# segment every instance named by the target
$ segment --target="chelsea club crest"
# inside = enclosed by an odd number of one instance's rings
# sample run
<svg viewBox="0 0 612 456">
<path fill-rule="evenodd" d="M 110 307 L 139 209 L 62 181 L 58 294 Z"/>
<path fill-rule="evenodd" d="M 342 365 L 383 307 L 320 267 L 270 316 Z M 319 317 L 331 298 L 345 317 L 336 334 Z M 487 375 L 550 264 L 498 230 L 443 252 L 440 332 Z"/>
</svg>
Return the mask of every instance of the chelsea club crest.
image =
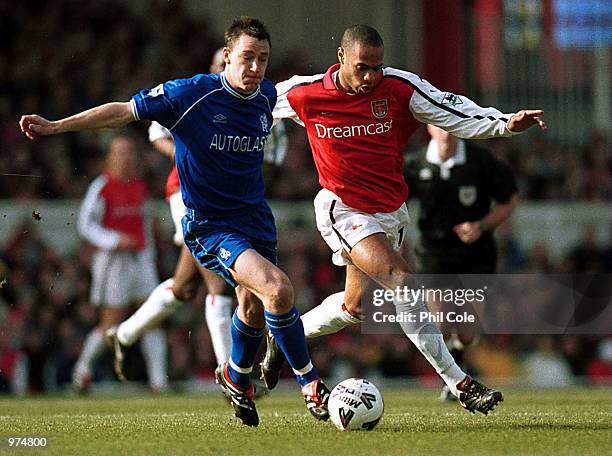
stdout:
<svg viewBox="0 0 612 456">
<path fill-rule="evenodd" d="M 269 125 L 267 117 L 265 114 L 261 114 L 260 116 L 260 120 L 262 127 L 262 131 L 266 133 L 270 132 L 269 131 Z"/>
</svg>

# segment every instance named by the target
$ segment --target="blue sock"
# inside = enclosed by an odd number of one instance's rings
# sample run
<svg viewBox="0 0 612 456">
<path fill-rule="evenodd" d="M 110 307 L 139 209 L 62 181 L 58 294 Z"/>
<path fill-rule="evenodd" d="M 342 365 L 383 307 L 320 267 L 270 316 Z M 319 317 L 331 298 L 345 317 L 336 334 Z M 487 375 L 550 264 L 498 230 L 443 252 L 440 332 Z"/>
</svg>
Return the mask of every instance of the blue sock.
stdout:
<svg viewBox="0 0 612 456">
<path fill-rule="evenodd" d="M 243 388 L 247 388 L 250 384 L 250 374 L 252 370 L 253 364 L 264 334 L 264 330 L 251 327 L 242 322 L 238 317 L 236 309 L 233 315 L 230 329 L 232 342 L 231 355 L 228 364 L 228 373 L 230 378 L 234 383 Z"/>
<path fill-rule="evenodd" d="M 317 371 L 312 365 L 305 338 L 303 325 L 301 321 L 299 313 L 294 306 L 288 313 L 282 314 L 274 314 L 264 310 L 265 318 L 269 329 L 283 352 L 289 364 L 292 368 L 296 376 L 298 383 L 303 386 L 320 377 Z"/>
</svg>

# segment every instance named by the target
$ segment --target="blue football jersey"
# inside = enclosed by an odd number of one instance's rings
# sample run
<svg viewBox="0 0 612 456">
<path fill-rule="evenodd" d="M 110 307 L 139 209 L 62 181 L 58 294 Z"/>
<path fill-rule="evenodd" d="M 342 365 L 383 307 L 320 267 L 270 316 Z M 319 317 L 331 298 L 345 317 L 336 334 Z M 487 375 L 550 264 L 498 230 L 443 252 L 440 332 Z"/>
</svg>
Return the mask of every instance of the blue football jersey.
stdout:
<svg viewBox="0 0 612 456">
<path fill-rule="evenodd" d="M 205 216 L 221 216 L 234 213 L 242 213 L 265 203 L 262 164 L 264 149 L 272 124 L 272 111 L 276 102 L 276 89 L 272 82 L 264 80 L 253 94 L 244 96 L 233 89 L 226 80 L 224 73 L 216 74 L 200 74 L 189 78 L 169 81 L 149 90 L 144 90 L 133 96 L 131 101 L 136 119 L 154 120 L 170 130 L 174 139 L 176 152 L 175 159 L 179 175 L 182 195 L 186 206 Z"/>
</svg>

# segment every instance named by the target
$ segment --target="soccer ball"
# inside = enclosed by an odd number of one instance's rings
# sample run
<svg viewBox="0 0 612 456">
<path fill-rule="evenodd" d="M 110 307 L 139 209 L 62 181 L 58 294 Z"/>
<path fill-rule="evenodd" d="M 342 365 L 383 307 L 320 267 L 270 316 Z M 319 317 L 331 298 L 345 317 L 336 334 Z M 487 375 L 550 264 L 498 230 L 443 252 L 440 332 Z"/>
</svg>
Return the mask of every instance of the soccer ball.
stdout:
<svg viewBox="0 0 612 456">
<path fill-rule="evenodd" d="M 337 384 L 331 392 L 328 404 L 329 413 L 332 421 L 337 428 L 341 430 L 372 430 L 378 423 L 381 419 L 384 411 L 384 405 L 382 396 L 377 387 L 366 379 L 350 378 Z"/>
</svg>

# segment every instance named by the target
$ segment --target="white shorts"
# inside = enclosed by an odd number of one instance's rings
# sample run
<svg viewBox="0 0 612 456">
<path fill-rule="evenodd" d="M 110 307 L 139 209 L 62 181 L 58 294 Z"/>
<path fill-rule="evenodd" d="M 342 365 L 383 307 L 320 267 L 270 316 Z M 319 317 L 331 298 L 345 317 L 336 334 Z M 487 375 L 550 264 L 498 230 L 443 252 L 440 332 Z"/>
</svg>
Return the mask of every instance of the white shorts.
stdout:
<svg viewBox="0 0 612 456">
<path fill-rule="evenodd" d="M 385 233 L 394 250 L 399 251 L 401 247 L 410 219 L 406 205 L 404 204 L 394 212 L 369 214 L 358 210 L 344 204 L 338 196 L 326 189 L 322 189 L 315 198 L 314 203 L 317 227 L 325 241 L 333 252 L 332 262 L 338 266 L 345 266 L 352 263 L 348 254 L 359 241 L 375 233 Z"/>
<path fill-rule="evenodd" d="M 92 282 L 90 296 L 91 303 L 95 305 L 102 305 L 114 308 L 122 308 L 135 301 L 141 301 L 149 295 L 159 282 L 154 257 L 152 250 L 145 250 L 140 252 L 97 251 L 94 255 L 92 261 Z"/>
<path fill-rule="evenodd" d="M 169 199 L 169 202 L 171 213 L 175 228 L 175 232 L 173 240 L 175 244 L 179 247 L 183 245 L 184 241 L 183 236 L 182 219 L 186 212 L 186 208 L 184 204 L 182 199 L 182 195 L 180 191 L 173 193 Z"/>
</svg>

